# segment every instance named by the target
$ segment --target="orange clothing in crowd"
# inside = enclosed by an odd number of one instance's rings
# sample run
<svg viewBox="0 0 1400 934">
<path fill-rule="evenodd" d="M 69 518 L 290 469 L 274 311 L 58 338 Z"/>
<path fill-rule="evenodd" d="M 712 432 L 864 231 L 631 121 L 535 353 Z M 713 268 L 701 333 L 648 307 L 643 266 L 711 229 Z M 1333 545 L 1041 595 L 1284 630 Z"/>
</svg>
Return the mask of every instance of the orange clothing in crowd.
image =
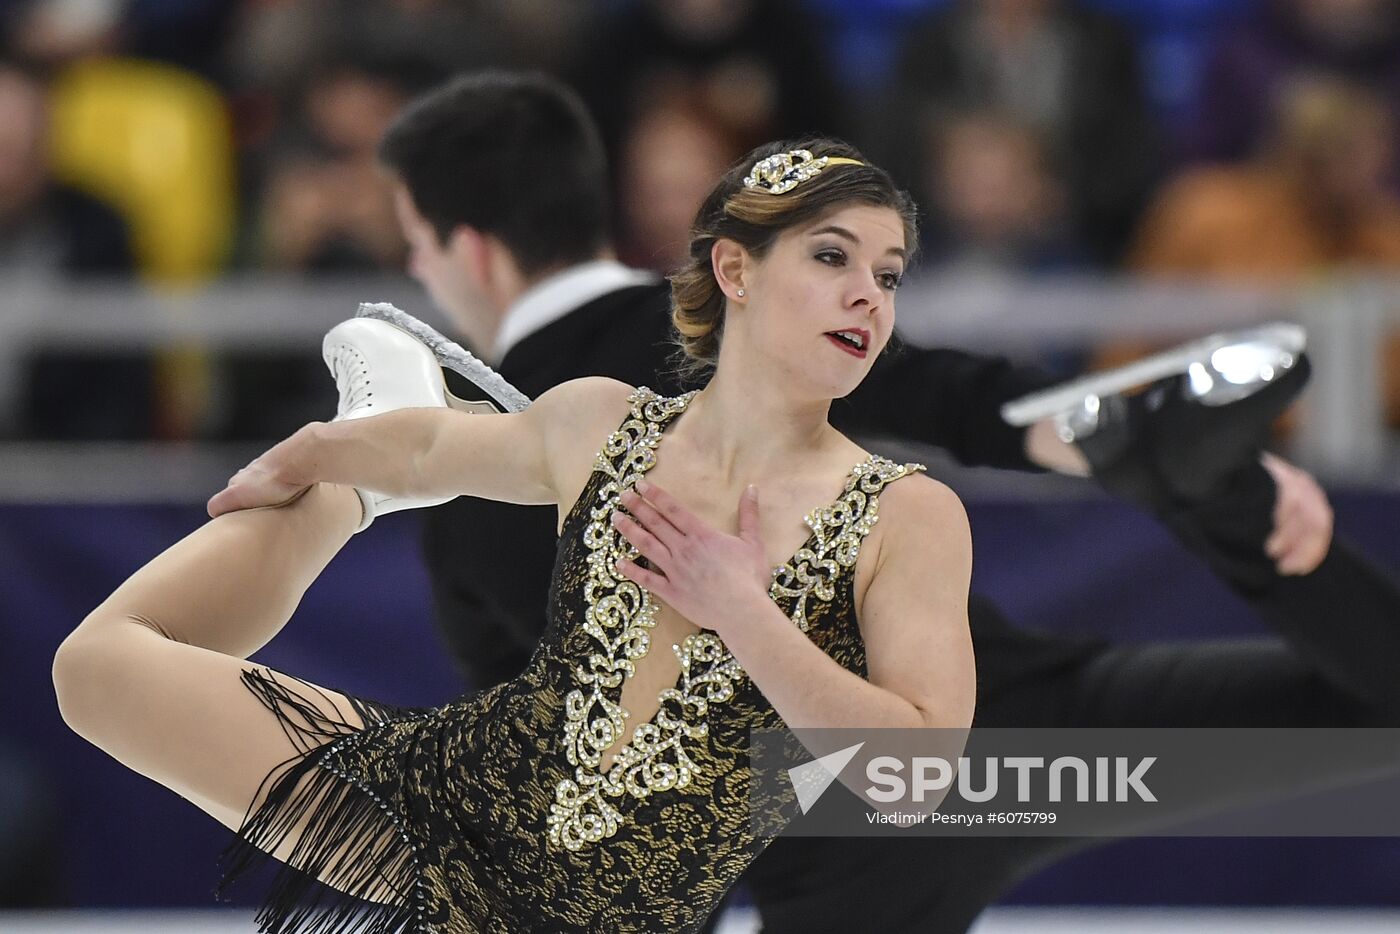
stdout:
<svg viewBox="0 0 1400 934">
<path fill-rule="evenodd" d="M 1338 271 L 1341 267 L 1400 266 L 1400 203 L 1378 200 L 1366 215 L 1341 223 L 1328 223 L 1309 207 L 1296 184 L 1280 171 L 1253 167 L 1222 167 L 1191 170 L 1165 188 L 1148 213 L 1131 256 L 1131 266 L 1146 274 L 1178 274 L 1220 280 L 1247 280 L 1275 282 Z"/>
</svg>

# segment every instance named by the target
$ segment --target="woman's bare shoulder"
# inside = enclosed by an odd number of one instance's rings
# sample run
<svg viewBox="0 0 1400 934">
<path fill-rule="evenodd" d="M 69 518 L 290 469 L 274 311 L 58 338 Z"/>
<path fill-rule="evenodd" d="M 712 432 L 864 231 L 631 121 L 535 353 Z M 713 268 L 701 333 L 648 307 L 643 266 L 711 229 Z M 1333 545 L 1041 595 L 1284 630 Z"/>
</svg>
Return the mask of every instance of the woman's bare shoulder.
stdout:
<svg viewBox="0 0 1400 934">
<path fill-rule="evenodd" d="M 634 387 L 620 381 L 605 377 L 585 377 L 564 382 L 542 393 L 530 406 L 537 416 L 545 420 L 552 432 L 568 436 L 595 433 L 604 425 L 610 423 L 608 430 L 617 426 L 630 406 L 629 400 L 635 391 Z"/>
<path fill-rule="evenodd" d="M 537 419 L 556 488 L 562 500 L 570 500 L 581 489 L 604 442 L 623 421 L 631 405 L 634 387 L 620 381 L 604 377 L 587 377 L 561 383 L 537 397 L 526 411 L 529 418 Z"/>
<path fill-rule="evenodd" d="M 583 407 L 601 407 L 611 405 L 616 406 L 636 392 L 635 387 L 621 381 L 603 376 L 589 376 L 566 381 L 551 388 L 539 396 L 532 405 Z"/>
<path fill-rule="evenodd" d="M 916 552 L 925 556 L 941 555 L 950 560 L 958 560 L 971 554 L 971 532 L 965 508 L 959 497 L 950 487 L 920 471 L 912 471 L 905 476 L 887 485 L 880 494 L 880 523 L 885 526 L 881 550 L 882 555 L 891 549 Z"/>
</svg>

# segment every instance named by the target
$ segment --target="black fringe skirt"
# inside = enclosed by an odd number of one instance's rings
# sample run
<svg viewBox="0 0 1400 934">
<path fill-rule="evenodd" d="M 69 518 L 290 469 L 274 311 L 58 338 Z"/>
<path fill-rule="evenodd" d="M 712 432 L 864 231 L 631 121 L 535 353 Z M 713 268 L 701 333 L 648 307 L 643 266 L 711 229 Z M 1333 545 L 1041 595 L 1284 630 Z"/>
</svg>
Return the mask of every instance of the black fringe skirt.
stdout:
<svg viewBox="0 0 1400 934">
<path fill-rule="evenodd" d="M 404 802 L 383 784 L 344 762 L 346 753 L 372 733 L 432 717 L 434 711 L 394 707 L 355 698 L 348 698 L 365 729 L 353 726 L 333 699 L 310 685 L 286 674 L 247 670 L 242 681 L 274 715 L 299 752 L 266 777 L 233 840 L 221 858 L 225 870 L 218 890 L 221 895 L 231 883 L 267 862 L 274 853 L 280 862 L 267 896 L 256 917 L 260 931 L 279 934 L 421 934 L 436 929 L 426 915 L 422 873 Z"/>
</svg>

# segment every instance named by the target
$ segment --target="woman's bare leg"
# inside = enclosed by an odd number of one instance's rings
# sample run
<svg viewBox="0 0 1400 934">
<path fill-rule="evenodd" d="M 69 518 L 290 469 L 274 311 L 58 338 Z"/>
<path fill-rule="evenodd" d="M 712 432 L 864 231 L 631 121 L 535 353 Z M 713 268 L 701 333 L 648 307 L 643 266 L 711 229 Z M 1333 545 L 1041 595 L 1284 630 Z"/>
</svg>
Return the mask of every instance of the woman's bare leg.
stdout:
<svg viewBox="0 0 1400 934">
<path fill-rule="evenodd" d="M 74 730 L 134 770 L 172 789 L 230 827 L 238 828 L 269 774 L 302 751 L 272 714 L 241 681 L 244 671 L 261 668 L 243 660 L 272 638 L 287 621 L 308 586 L 349 538 L 361 515 L 358 497 L 347 487 L 315 486 L 291 505 L 227 514 L 210 521 L 144 566 L 84 620 L 60 647 L 54 663 L 54 678 L 63 717 Z M 350 729 L 362 726 L 345 697 L 326 690 L 322 704 L 333 706 Z"/>
</svg>

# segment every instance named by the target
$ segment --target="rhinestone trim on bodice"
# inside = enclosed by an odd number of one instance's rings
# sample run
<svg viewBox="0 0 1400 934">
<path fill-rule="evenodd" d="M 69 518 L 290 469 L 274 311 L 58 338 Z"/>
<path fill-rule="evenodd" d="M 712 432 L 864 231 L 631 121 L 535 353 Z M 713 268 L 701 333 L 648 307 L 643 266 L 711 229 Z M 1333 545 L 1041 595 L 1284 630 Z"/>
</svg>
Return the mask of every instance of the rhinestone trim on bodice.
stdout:
<svg viewBox="0 0 1400 934">
<path fill-rule="evenodd" d="M 746 673 L 716 635 L 704 631 L 687 636 L 675 649 L 681 666 L 677 684 L 659 692 L 657 712 L 650 721 L 637 726 L 606 772 L 601 771 L 602 756 L 625 731 L 628 714 L 621 702 L 622 685 L 649 650 L 658 609 L 649 592 L 616 573 L 615 562 L 638 554 L 609 520 L 618 505 L 620 495 L 656 464 L 656 449 L 666 424 L 683 412 L 696 393 L 666 399 L 641 386 L 629 398 L 631 414 L 607 440 L 593 467 L 609 478 L 599 490 L 582 537 L 588 550 L 583 628 L 593 648 L 585 663 L 574 666 L 575 688 L 566 696 L 563 744 L 574 776 L 559 780 L 547 820 L 548 842 L 575 852 L 615 834 L 626 818 L 612 802 L 628 795 L 640 800 L 658 792 L 687 788 L 698 769 L 688 743 L 705 740 L 710 705 L 729 701 Z M 862 539 L 877 522 L 878 494 L 883 485 L 923 465 L 898 465 L 874 455 L 853 469 L 838 500 L 803 518 L 813 534 L 788 562 L 775 569 L 770 594 L 789 616 L 804 632 L 808 630 L 807 598 L 830 601 L 841 573 L 854 567 Z"/>
</svg>

